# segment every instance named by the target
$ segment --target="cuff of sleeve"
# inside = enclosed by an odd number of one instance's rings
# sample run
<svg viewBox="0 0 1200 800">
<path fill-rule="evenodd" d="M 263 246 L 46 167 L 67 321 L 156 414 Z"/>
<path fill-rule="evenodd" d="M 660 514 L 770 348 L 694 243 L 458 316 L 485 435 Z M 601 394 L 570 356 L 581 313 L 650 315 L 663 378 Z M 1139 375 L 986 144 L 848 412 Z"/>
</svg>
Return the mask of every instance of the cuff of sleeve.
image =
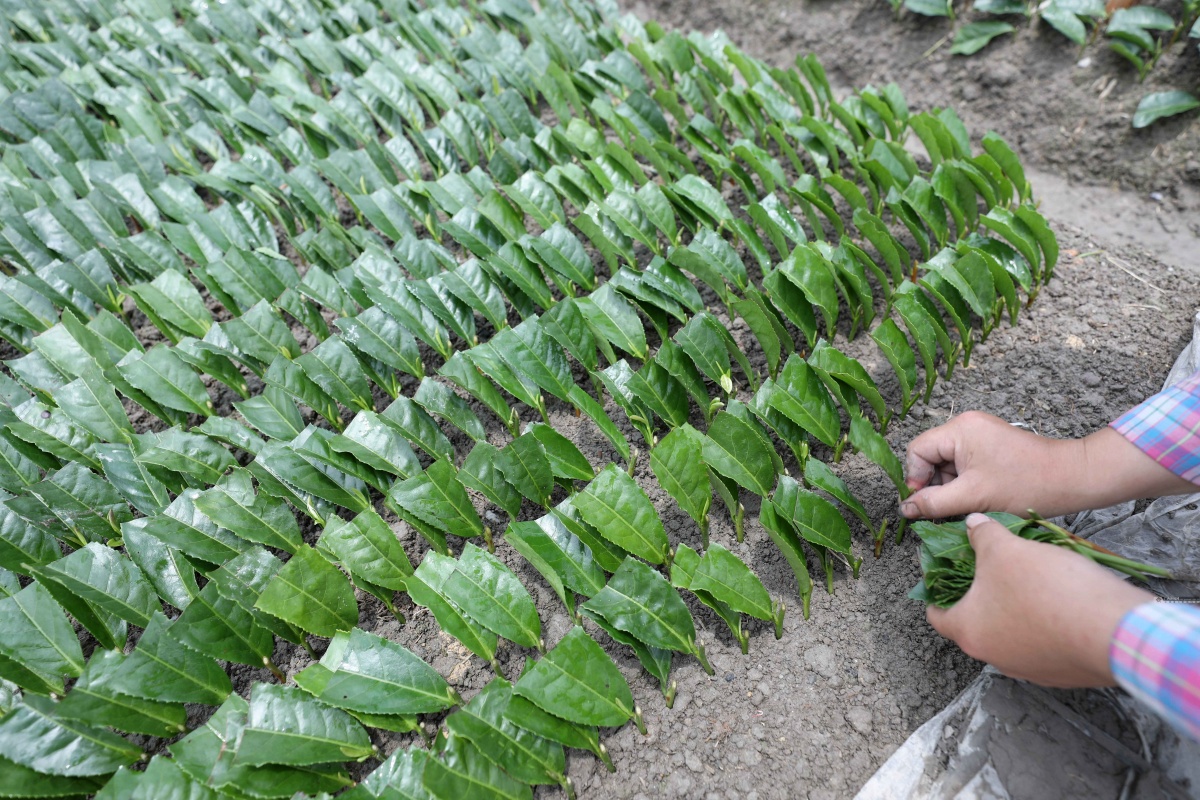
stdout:
<svg viewBox="0 0 1200 800">
<path fill-rule="evenodd" d="M 1200 485 L 1200 371 L 1187 379 L 1153 396 L 1111 423 L 1111 427 L 1162 466 L 1188 481 Z"/>
<path fill-rule="evenodd" d="M 1109 653 L 1110 666 L 1118 684 L 1193 738 L 1200 739 L 1200 607 L 1182 603 L 1154 602 L 1136 607 L 1123 617 L 1112 637 Z"/>
</svg>

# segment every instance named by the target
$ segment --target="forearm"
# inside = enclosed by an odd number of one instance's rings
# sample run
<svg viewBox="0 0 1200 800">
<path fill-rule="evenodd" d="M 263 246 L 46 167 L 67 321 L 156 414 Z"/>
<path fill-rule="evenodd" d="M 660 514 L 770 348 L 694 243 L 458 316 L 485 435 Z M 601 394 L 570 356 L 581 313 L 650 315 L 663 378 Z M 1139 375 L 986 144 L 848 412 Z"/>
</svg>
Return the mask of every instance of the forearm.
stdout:
<svg viewBox="0 0 1200 800">
<path fill-rule="evenodd" d="M 1053 516 L 1095 508 L 1101 508 L 1130 500 L 1189 493 L 1200 488 L 1161 465 L 1114 429 L 1107 427 L 1082 439 L 1053 442 L 1047 447 L 1050 455 L 1039 479 L 1045 488 L 1035 487 L 1032 508 L 1043 516 Z"/>
</svg>

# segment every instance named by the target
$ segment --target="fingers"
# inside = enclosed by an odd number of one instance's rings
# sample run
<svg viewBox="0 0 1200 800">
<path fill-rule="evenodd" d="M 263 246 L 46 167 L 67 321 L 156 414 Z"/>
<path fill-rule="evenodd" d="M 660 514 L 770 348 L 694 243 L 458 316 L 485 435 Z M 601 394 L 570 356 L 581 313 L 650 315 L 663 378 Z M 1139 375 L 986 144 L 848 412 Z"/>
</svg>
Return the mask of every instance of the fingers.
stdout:
<svg viewBox="0 0 1200 800">
<path fill-rule="evenodd" d="M 919 490 L 929 485 L 942 464 L 954 464 L 958 446 L 958 438 L 951 425 L 943 425 L 925 432 L 913 440 L 908 446 L 906 460 L 906 483 L 912 490 Z"/>
<path fill-rule="evenodd" d="M 977 560 L 984 559 L 998 546 L 1002 546 L 1006 541 L 1005 537 L 1018 538 L 1002 525 L 981 513 L 972 513 L 966 517 L 967 532 L 972 547 L 975 551 Z"/>
<path fill-rule="evenodd" d="M 959 515 L 979 508 L 979 498 L 975 479 L 968 474 L 943 485 L 928 485 L 911 495 L 901 503 L 900 511 L 903 516 L 909 519 L 935 519 Z"/>
</svg>

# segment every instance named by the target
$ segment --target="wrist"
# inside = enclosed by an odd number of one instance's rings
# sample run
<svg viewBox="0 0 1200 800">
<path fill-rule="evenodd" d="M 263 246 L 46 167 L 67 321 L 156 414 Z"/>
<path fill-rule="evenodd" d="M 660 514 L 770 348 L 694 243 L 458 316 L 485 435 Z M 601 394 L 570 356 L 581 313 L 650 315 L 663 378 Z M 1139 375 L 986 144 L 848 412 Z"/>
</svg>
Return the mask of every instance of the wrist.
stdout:
<svg viewBox="0 0 1200 800">
<path fill-rule="evenodd" d="M 1090 686 L 1110 686 L 1116 683 L 1112 668 L 1111 655 L 1114 641 L 1122 622 L 1131 611 L 1145 604 L 1154 602 L 1155 596 L 1150 592 L 1135 586 L 1124 580 L 1113 577 L 1111 591 L 1106 585 L 1103 597 L 1093 597 L 1090 605 L 1091 612 L 1079 630 L 1080 640 L 1075 643 L 1082 667 L 1091 677 Z"/>
</svg>

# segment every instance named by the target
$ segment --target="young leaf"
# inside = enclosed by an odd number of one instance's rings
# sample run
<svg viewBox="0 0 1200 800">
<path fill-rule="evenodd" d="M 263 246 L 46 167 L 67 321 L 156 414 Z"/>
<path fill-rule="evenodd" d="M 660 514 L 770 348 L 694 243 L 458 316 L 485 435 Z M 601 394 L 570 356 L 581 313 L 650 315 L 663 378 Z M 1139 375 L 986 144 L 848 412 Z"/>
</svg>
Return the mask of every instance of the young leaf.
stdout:
<svg viewBox="0 0 1200 800">
<path fill-rule="evenodd" d="M 458 478 L 464 487 L 475 491 L 502 509 L 511 517 L 516 517 L 520 510 L 522 501 L 521 493 L 510 483 L 506 480 L 499 466 L 501 450 L 486 442 L 478 442 L 467 456 L 458 472 Z"/>
<path fill-rule="evenodd" d="M 497 636 L 468 617 L 462 609 L 446 597 L 442 592 L 445 582 L 455 569 L 455 560 L 432 551 L 427 553 L 414 573 L 407 581 L 407 591 L 415 603 L 429 609 L 440 627 L 460 641 L 469 650 L 486 661 L 494 660 L 497 647 Z"/>
<path fill-rule="evenodd" d="M 264 387 L 262 394 L 239 403 L 234 403 L 234 408 L 255 428 L 268 437 L 285 441 L 290 440 L 301 433 L 305 426 L 303 418 L 289 394 L 279 387 L 269 385 Z"/>
<path fill-rule="evenodd" d="M 577 480 L 591 481 L 595 476 L 595 471 L 588 460 L 574 443 L 549 425 L 535 422 L 526 429 L 526 433 L 531 435 L 541 443 L 551 464 L 551 470 L 556 478 L 570 481 Z"/>
<path fill-rule="evenodd" d="M 1200 106 L 1200 100 L 1189 92 L 1177 90 L 1147 94 L 1141 99 L 1134 115 L 1132 124 L 1134 128 L 1144 128 L 1163 118 L 1173 116 L 1187 112 Z"/>
<path fill-rule="evenodd" d="M 404 591 L 406 578 L 413 574 L 413 569 L 401 544 L 389 525 L 372 509 L 359 514 L 347 523 L 336 516 L 330 518 L 316 546 L 330 553 L 356 579 L 394 591 Z"/>
<path fill-rule="evenodd" d="M 281 570 L 272 577 L 255 604 L 255 608 L 318 636 L 332 637 L 339 631 L 352 629 L 357 623 L 359 615 L 352 587 L 343 574 L 313 548 L 305 546 L 298 549 Z"/>
<path fill-rule="evenodd" d="M 61 694 L 63 690 L 63 676 L 77 677 L 85 667 L 78 638 L 62 609 L 43 585 L 34 582 L 13 595 L 0 599 L 0 677 L 17 684 L 27 691 L 40 694 Z"/>
<path fill-rule="evenodd" d="M 907 339 L 893 320 L 887 318 L 871 332 L 871 336 L 895 372 L 901 389 L 903 408 L 908 409 L 917 381 L 916 364 L 914 352 Z"/>
<path fill-rule="evenodd" d="M 319 664 L 314 664 L 294 676 L 297 685 L 325 703 L 342 709 L 379 714 L 401 715 L 435 713 L 446 709 L 460 702 L 457 694 L 435 670 L 403 646 L 356 628 L 350 632 L 337 633 Z"/>
<path fill-rule="evenodd" d="M 215 660 L 183 645 L 171 634 L 169 621 L 160 613 L 156 613 L 144 630 L 137 647 L 114 672 L 109 681 L 109 687 L 116 692 L 150 700 L 218 705 L 233 691 L 230 679 Z"/>
<path fill-rule="evenodd" d="M 388 494 L 389 503 L 411 515 L 434 529 L 466 538 L 481 536 L 483 532 L 483 525 L 451 463 L 445 460 L 437 460 L 423 472 L 411 478 L 396 482 Z"/>
<path fill-rule="evenodd" d="M 951 54 L 970 55 L 975 53 L 987 46 L 992 40 L 1002 35 L 1015 31 L 1015 27 L 1009 23 L 998 21 L 990 20 L 966 24 L 957 30 L 951 49 Z"/>
<path fill-rule="evenodd" d="M 604 572 L 596 562 L 591 549 L 576 536 L 553 514 L 547 514 L 538 520 L 511 523 L 505 533 L 505 540 L 544 574 L 547 569 L 558 577 L 565 589 L 590 597 L 602 589 L 605 582 Z"/>
<path fill-rule="evenodd" d="M 252 765 L 282 764 L 303 766 L 349 760 L 363 760 L 376 752 L 366 731 L 348 714 L 318 701 L 298 688 L 258 683 L 252 687 L 247 722 L 237 747 L 235 761 Z"/>
<path fill-rule="evenodd" d="M 668 492 L 703 531 L 707 530 L 709 510 L 713 501 L 702 453 L 704 436 L 686 423 L 663 438 L 651 452 L 651 467 L 661 487 Z"/>
<path fill-rule="evenodd" d="M 738 612 L 767 621 L 775 620 L 775 609 L 767 591 L 757 576 L 735 555 L 715 542 L 709 546 L 692 576 L 689 588 L 706 592 Z"/>
<path fill-rule="evenodd" d="M 404 478 L 410 477 L 421 471 L 420 462 L 409 443 L 396 427 L 384 423 L 375 412 L 361 411 L 354 418 L 342 433 L 328 440 L 328 446 L 334 451 L 348 455 L 363 465 L 378 472 L 387 473 Z"/>
<path fill-rule="evenodd" d="M 465 400 L 458 396 L 449 386 L 427 377 L 422 379 L 412 400 L 432 415 L 439 416 L 461 430 L 477 442 L 486 440 L 486 432 L 483 425 Z"/>
<path fill-rule="evenodd" d="M 429 414 L 410 399 L 402 396 L 397 398 L 379 417 L 380 421 L 391 426 L 435 459 L 454 459 L 454 447 Z"/>
<path fill-rule="evenodd" d="M 582 725 L 620 726 L 633 717 L 635 708 L 628 684 L 608 655 L 580 626 L 571 629 L 556 646 L 524 673 L 514 686 L 514 692 L 530 701 L 551 715 Z"/>
<path fill-rule="evenodd" d="M 172 428 L 158 434 L 153 445 L 140 453 L 136 458 L 141 462 L 177 472 L 185 476 L 193 476 L 205 484 L 217 483 L 225 472 L 237 463 L 232 454 L 225 448 L 207 436 L 187 432 L 177 428 Z"/>
<path fill-rule="evenodd" d="M 541 647 L 541 623 L 532 599 L 515 575 L 494 556 L 468 542 L 459 560 L 441 588 L 445 596 L 465 611 L 474 620 L 500 636 L 525 647 Z"/>
<path fill-rule="evenodd" d="M 843 384 L 868 401 L 880 421 L 885 423 L 889 416 L 887 405 L 873 380 L 860 363 L 846 356 L 838 350 L 827 344 L 819 343 L 807 360 L 808 365 L 825 381 L 827 387 L 841 399 L 845 398 L 849 402 L 843 393 L 836 392 L 836 386 Z M 853 398 L 853 403 L 845 408 L 852 418 L 858 415 L 858 407 L 857 398 Z M 838 382 L 831 386 L 830 381 Z"/>
<path fill-rule="evenodd" d="M 702 442 L 703 462 L 717 472 L 731 479 L 741 486 L 763 497 L 769 494 L 777 473 L 773 446 L 759 427 L 727 411 L 717 415 Z"/>
<path fill-rule="evenodd" d="M 359 361 L 339 337 L 330 337 L 309 352 L 295 359 L 295 363 L 302 369 L 309 379 L 346 408 L 374 411 L 374 403 L 370 388 Z"/>
<path fill-rule="evenodd" d="M 798 593 L 802 601 L 802 614 L 806 620 L 809 615 L 809 609 L 813 588 L 813 584 L 807 568 L 807 559 L 800 539 L 793 526 L 779 515 L 773 502 L 769 501 L 762 504 L 760 511 L 760 521 L 772 540 L 788 562 L 797 581 Z"/>
<path fill-rule="evenodd" d="M 827 501 L 801 488 L 797 482 L 785 476 L 780 481 L 772 500 L 775 511 L 784 520 L 791 524 L 804 539 L 814 544 L 851 555 L 851 536 L 849 528 L 835 507 Z"/>
<path fill-rule="evenodd" d="M 181 643 L 192 649 L 225 661 L 260 667 L 269 663 L 275 644 L 273 633 L 258 622 L 251 607 L 222 591 L 219 581 L 210 580 L 171 626 L 171 633 Z"/>
<path fill-rule="evenodd" d="M 54 776 L 79 777 L 109 774 L 142 758 L 142 750 L 122 737 L 79 721 L 60 717 L 56 712 L 55 703 L 46 698 L 30 696 L 0 721 L 0 750 L 9 761 L 43 774 Z"/>
<path fill-rule="evenodd" d="M 490 760 L 518 781 L 533 784 L 556 784 L 564 782 L 565 755 L 560 745 L 516 726 L 504 717 L 513 695 L 512 686 L 502 677 L 496 677 L 467 704 L 446 719 L 446 726 L 452 735 L 469 741 Z"/>
<path fill-rule="evenodd" d="M 533 797 L 531 787 L 514 779 L 487 757 L 469 741 L 456 735 L 450 735 L 439 754 L 428 756 L 421 784 L 436 800 L 452 800 L 469 797 L 481 800 L 529 800 Z"/>
<path fill-rule="evenodd" d="M 586 523 L 592 526 L 606 539 L 619 547 L 652 563 L 662 564 L 669 545 L 662 523 L 645 493 L 629 475 L 614 464 L 609 464 L 585 490 L 574 497 L 572 503 Z"/>
<path fill-rule="evenodd" d="M 80 678 L 56 708 L 56 712 L 60 717 L 101 724 L 122 731 L 169 738 L 186 731 L 187 714 L 183 704 L 141 699 L 113 691 L 109 685 L 112 677 L 127 657 L 117 651 L 99 650 L 93 654 Z"/>
</svg>

